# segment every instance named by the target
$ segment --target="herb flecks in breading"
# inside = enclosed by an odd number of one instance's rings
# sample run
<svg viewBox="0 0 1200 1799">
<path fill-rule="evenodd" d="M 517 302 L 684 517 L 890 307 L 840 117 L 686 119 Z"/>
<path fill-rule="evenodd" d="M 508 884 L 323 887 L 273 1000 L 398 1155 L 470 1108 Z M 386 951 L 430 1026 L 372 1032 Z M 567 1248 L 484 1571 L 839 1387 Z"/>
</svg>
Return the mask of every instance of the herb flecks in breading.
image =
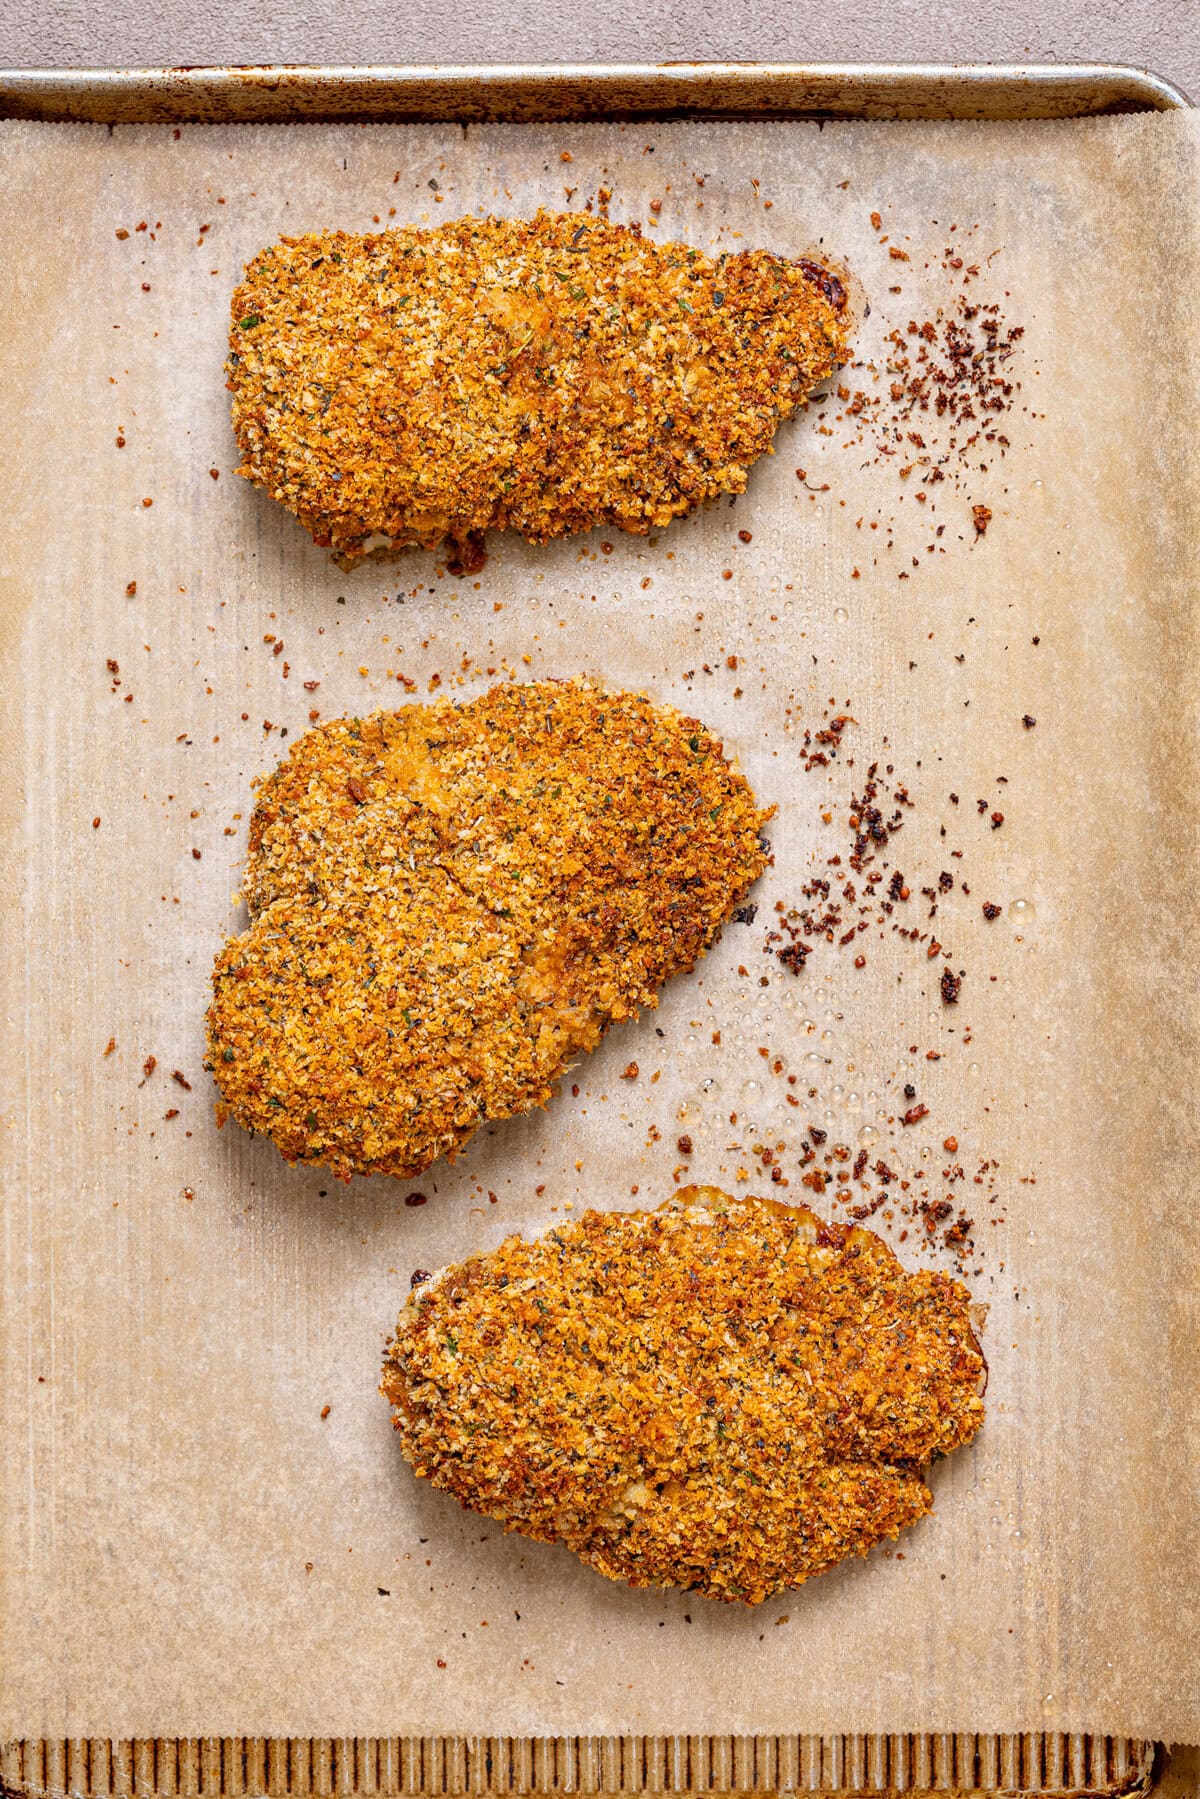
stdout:
<svg viewBox="0 0 1200 1799">
<path fill-rule="evenodd" d="M 328 1165 L 338 1174 L 415 1175 L 463 1144 L 481 1124 L 545 1104 L 571 1060 L 594 1046 L 607 1026 L 653 1004 L 663 981 L 695 964 L 765 865 L 761 812 L 746 782 L 699 722 L 638 696 L 567 681 L 501 685 L 468 705 L 421 705 L 323 724 L 305 734 L 261 791 L 252 822 L 245 891 L 253 923 L 217 956 L 206 1058 L 229 1115 L 272 1138 L 287 1160 Z"/>
<path fill-rule="evenodd" d="M 739 493 L 778 426 L 844 358 L 848 325 L 841 283 L 822 268 L 753 249 L 711 258 L 681 243 L 646 243 L 637 230 L 580 214 L 538 214 L 532 221 L 466 218 L 436 229 L 406 227 L 363 236 L 334 232 L 284 240 L 255 257 L 233 297 L 228 370 L 242 474 L 262 486 L 345 565 L 410 544 L 467 543 L 480 531 L 510 527 L 536 543 L 605 523 L 644 534 L 721 492 Z"/>
<path fill-rule="evenodd" d="M 564 1542 L 600 1573 L 639 1586 L 684 1586 L 718 1599 L 759 1602 L 889 1538 L 931 1510 L 922 1465 L 972 1439 L 983 1421 L 983 1359 L 969 1323 L 967 1290 L 940 1272 L 907 1273 L 882 1240 L 859 1227 L 824 1224 L 808 1210 L 693 1186 L 654 1213 L 589 1213 L 528 1244 L 517 1237 L 415 1286 L 386 1354 L 383 1384 L 404 1455 L 416 1472 L 470 1506 L 539 1541 Z"/>
</svg>

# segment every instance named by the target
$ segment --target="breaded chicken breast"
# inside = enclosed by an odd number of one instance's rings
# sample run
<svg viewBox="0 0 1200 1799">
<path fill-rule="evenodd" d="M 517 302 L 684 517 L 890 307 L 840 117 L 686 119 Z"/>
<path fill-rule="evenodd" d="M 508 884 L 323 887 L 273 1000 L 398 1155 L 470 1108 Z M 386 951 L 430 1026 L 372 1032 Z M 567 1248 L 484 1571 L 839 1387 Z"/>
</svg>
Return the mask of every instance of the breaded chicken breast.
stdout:
<svg viewBox="0 0 1200 1799">
<path fill-rule="evenodd" d="M 536 543 L 605 523 L 636 533 L 661 526 L 718 493 L 743 491 L 750 465 L 769 448 L 776 428 L 845 357 L 849 324 L 845 287 L 832 270 L 753 249 L 710 257 L 681 243 L 647 243 L 638 230 L 581 214 L 540 214 L 531 221 L 467 218 L 433 229 L 406 227 L 363 236 L 334 232 L 285 239 L 255 256 L 233 296 L 227 375 L 242 474 L 271 493 L 344 565 L 406 545 L 475 544 L 482 531 L 511 527 Z"/>
<path fill-rule="evenodd" d="M 764 820 L 747 783 L 700 723 L 643 697 L 570 682 L 501 685 L 469 704 L 420 705 L 322 724 L 306 733 L 262 789 L 252 819 L 245 893 L 253 922 L 216 957 L 206 1059 L 222 1094 L 222 1114 L 271 1137 L 288 1161 L 328 1165 L 336 1174 L 414 1175 L 462 1145 L 480 1125 L 545 1104 L 571 1060 L 595 1045 L 610 1023 L 636 1015 L 668 977 L 694 965 L 765 864 Z"/>
<path fill-rule="evenodd" d="M 382 1383 L 404 1455 L 416 1472 L 469 1506 L 538 1541 L 566 1544 L 597 1572 L 635 1586 L 681 1586 L 713 1598 L 757 1603 L 895 1535 L 932 1509 L 921 1467 L 972 1439 L 983 1421 L 983 1358 L 970 1325 L 966 1288 L 939 1272 L 907 1273 L 880 1238 L 862 1228 L 824 1224 L 807 1209 L 691 1186 L 655 1212 L 585 1214 L 530 1243 L 517 1237 L 421 1282 L 411 1294 L 386 1353 Z"/>
</svg>

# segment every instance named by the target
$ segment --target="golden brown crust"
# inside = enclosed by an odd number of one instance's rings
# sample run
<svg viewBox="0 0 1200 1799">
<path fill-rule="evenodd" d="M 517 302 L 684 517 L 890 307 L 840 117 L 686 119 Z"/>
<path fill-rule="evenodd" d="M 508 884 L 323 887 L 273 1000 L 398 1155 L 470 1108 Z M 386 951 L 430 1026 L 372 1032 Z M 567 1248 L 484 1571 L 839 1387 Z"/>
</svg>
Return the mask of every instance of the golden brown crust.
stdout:
<svg viewBox="0 0 1200 1799">
<path fill-rule="evenodd" d="M 665 524 L 716 493 L 742 491 L 750 465 L 769 448 L 774 430 L 845 357 L 845 316 L 822 291 L 839 292 L 820 268 L 756 250 L 710 258 L 683 244 L 645 242 L 637 229 L 579 214 L 539 213 L 532 221 L 466 218 L 430 231 L 410 226 L 365 236 L 334 232 L 289 239 L 258 253 L 233 296 L 228 373 L 242 474 L 262 486 L 347 566 L 375 550 L 467 538 L 490 528 L 513 527 L 535 543 L 606 522 L 635 533 Z"/>
<path fill-rule="evenodd" d="M 463 1143 L 480 1125 L 545 1103 L 571 1059 L 594 1045 L 608 1025 L 654 1003 L 662 981 L 694 964 L 765 864 L 761 813 L 746 782 L 699 723 L 642 697 L 571 682 L 502 685 L 461 708 L 447 703 L 330 722 L 307 732 L 263 788 L 252 821 L 245 889 L 253 923 L 217 956 L 206 1056 L 228 1110 L 241 1124 L 270 1136 L 288 1160 L 329 1165 L 336 1173 L 416 1174 Z"/>
<path fill-rule="evenodd" d="M 758 1602 L 896 1534 L 932 1507 L 920 1467 L 971 1439 L 983 1421 L 981 1352 L 970 1327 L 966 1289 L 939 1272 L 907 1273 L 881 1239 L 863 1229 L 824 1224 L 808 1210 L 692 1187 L 654 1213 L 588 1213 L 529 1244 L 514 1237 L 419 1286 L 410 1298 L 385 1356 L 383 1384 L 404 1454 L 417 1472 L 468 1505 L 539 1541 L 564 1542 L 599 1572 L 637 1586 L 682 1585 L 719 1599 Z"/>
</svg>

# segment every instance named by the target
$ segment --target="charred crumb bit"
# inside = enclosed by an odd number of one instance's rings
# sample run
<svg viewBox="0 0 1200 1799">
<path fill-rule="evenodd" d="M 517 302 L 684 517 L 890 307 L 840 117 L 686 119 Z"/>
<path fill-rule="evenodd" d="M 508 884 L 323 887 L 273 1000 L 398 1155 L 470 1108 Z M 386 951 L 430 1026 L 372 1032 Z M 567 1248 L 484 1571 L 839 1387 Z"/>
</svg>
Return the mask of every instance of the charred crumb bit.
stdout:
<svg viewBox="0 0 1200 1799">
<path fill-rule="evenodd" d="M 844 367 L 835 397 L 843 403 L 830 422 L 844 426 L 843 450 L 861 460 L 864 451 L 873 466 L 893 468 L 900 483 L 921 484 L 913 496 L 924 513 L 935 513 L 943 483 L 963 492 L 1012 448 L 1004 419 L 1019 403 L 1022 384 L 1014 372 L 1025 329 L 1004 319 L 1001 301 L 986 301 L 969 292 L 983 276 L 984 262 L 969 262 L 947 245 L 938 264 L 931 257 L 924 266 L 941 272 L 950 291 L 926 318 L 899 319 L 886 336 L 885 359 L 856 361 Z M 921 533 L 898 579 L 909 579 L 926 557 L 946 553 L 946 523 L 913 517 L 910 525 L 899 506 L 869 522 L 872 529 L 882 529 L 881 548 L 898 549 L 905 534 Z M 973 542 L 983 535 L 993 514 L 986 504 L 972 503 Z M 901 263 L 910 253 L 890 243 L 889 262 Z M 891 284 L 887 291 L 898 296 L 902 288 Z"/>
<path fill-rule="evenodd" d="M 1004 813 L 997 811 L 992 811 L 990 817 L 991 828 L 995 830 L 1001 827 L 1004 822 Z"/>
<path fill-rule="evenodd" d="M 961 973 L 956 975 L 948 968 L 944 968 L 941 975 L 940 982 L 941 997 L 944 1004 L 948 1005 L 957 1003 L 962 983 L 963 977 Z"/>
<path fill-rule="evenodd" d="M 754 902 L 735 909 L 732 915 L 732 922 L 748 925 L 753 924 L 758 908 Z"/>
<path fill-rule="evenodd" d="M 811 952 L 812 946 L 797 940 L 776 951 L 777 958 L 792 974 L 797 975 L 802 971 Z"/>
<path fill-rule="evenodd" d="M 157 1066 L 157 1061 L 155 1056 L 151 1054 L 147 1056 L 143 1064 L 143 1078 L 148 1079 L 152 1076 Z"/>
<path fill-rule="evenodd" d="M 428 1202 L 427 1197 L 423 1192 L 415 1191 L 406 1195 L 404 1203 L 408 1208 L 419 1208 L 425 1206 Z"/>
<path fill-rule="evenodd" d="M 181 1070 L 176 1069 L 172 1071 L 172 1080 L 186 1091 L 192 1091 L 192 1085 Z"/>
<path fill-rule="evenodd" d="M 410 1289 L 415 1289 L 432 1278 L 432 1271 L 419 1268 L 413 1270 L 410 1279 Z"/>
<path fill-rule="evenodd" d="M 95 815 L 92 821 L 92 827 L 94 830 L 99 829 L 102 821 L 100 815 Z"/>
<path fill-rule="evenodd" d="M 325 1419 L 330 1415 L 331 1407 L 328 1403 L 321 1407 L 319 1416 L 323 1420 Z"/>
<path fill-rule="evenodd" d="M 825 766 L 835 759 L 841 746 L 842 736 L 847 726 L 856 722 L 849 714 L 837 714 L 823 727 L 814 732 L 805 730 L 802 748 L 803 765 L 806 771 Z"/>
<path fill-rule="evenodd" d="M 990 902 L 985 902 L 982 906 L 982 912 L 985 919 L 991 921 L 1000 916 L 1002 911 L 1002 907 L 996 903 Z"/>
<path fill-rule="evenodd" d="M 690 1135 L 683 1134 L 677 1140 L 677 1150 L 679 1154 L 685 1157 L 690 1157 L 693 1152 L 693 1144 Z"/>
<path fill-rule="evenodd" d="M 1028 714 L 1024 714 L 1022 719 L 1022 723 L 1025 729 L 1029 730 L 1035 727 L 1037 722 L 1036 718 Z"/>
</svg>

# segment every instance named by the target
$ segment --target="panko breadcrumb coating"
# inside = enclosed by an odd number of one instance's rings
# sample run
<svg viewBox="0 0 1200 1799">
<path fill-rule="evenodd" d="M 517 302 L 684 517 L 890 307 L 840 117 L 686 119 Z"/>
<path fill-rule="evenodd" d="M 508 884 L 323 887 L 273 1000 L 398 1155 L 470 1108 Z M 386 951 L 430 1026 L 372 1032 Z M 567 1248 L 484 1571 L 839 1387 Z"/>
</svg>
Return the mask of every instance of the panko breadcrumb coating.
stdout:
<svg viewBox="0 0 1200 1799">
<path fill-rule="evenodd" d="M 206 1063 L 222 1091 L 222 1113 L 271 1138 L 288 1161 L 328 1165 L 336 1174 L 414 1175 L 459 1147 L 482 1125 L 545 1104 L 572 1059 L 595 1045 L 609 1024 L 656 1004 L 657 987 L 704 955 L 731 911 L 765 866 L 762 813 L 745 781 L 699 722 L 633 693 L 606 693 L 577 681 L 501 685 L 467 705 L 419 705 L 321 724 L 304 735 L 262 789 L 252 818 L 245 894 L 253 921 L 215 960 Z"/>
<path fill-rule="evenodd" d="M 387 1349 L 381 1390 L 391 1403 L 403 1454 L 417 1473 L 469 1506 L 538 1541 L 564 1543 L 601 1574 L 637 1586 L 682 1586 L 714 1598 L 758 1603 L 897 1533 L 932 1509 L 922 1466 L 972 1439 L 983 1421 L 983 1358 L 969 1323 L 967 1289 L 939 1272 L 908 1273 L 877 1235 L 857 1227 L 824 1224 L 807 1209 L 691 1186 L 655 1212 L 587 1213 L 528 1244 L 516 1236 L 417 1285 Z"/>
<path fill-rule="evenodd" d="M 227 375 L 242 472 L 288 509 L 343 566 L 408 545 L 435 546 L 444 539 L 478 550 L 478 533 L 510 526 L 535 543 L 605 523 L 641 534 L 719 493 L 743 491 L 750 465 L 769 448 L 776 428 L 845 357 L 849 321 L 843 282 L 825 267 L 752 249 L 710 258 L 683 243 L 646 243 L 638 230 L 582 214 L 538 214 L 532 221 L 466 218 L 432 230 L 409 226 L 361 236 L 334 232 L 285 239 L 255 256 L 233 296 Z"/>
</svg>

